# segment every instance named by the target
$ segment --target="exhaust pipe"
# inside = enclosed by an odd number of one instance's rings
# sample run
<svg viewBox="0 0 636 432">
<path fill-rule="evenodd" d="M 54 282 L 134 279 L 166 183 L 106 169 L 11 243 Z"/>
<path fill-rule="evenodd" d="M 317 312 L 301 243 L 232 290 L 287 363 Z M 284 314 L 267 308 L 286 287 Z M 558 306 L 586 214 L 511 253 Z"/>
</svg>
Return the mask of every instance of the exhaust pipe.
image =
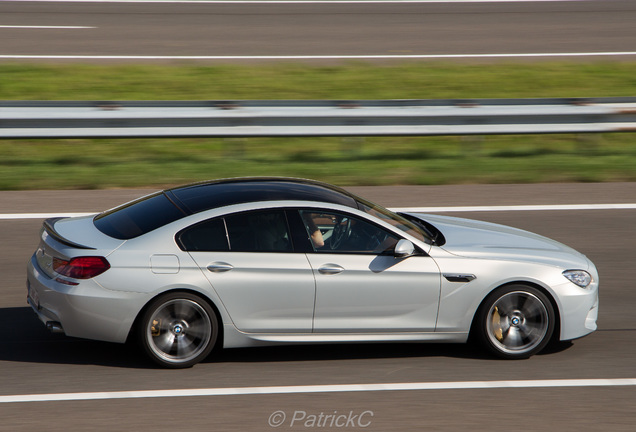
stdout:
<svg viewBox="0 0 636 432">
<path fill-rule="evenodd" d="M 48 321 L 46 324 L 46 328 L 53 333 L 64 333 L 63 327 L 62 326 L 60 322 L 52 321 Z"/>
</svg>

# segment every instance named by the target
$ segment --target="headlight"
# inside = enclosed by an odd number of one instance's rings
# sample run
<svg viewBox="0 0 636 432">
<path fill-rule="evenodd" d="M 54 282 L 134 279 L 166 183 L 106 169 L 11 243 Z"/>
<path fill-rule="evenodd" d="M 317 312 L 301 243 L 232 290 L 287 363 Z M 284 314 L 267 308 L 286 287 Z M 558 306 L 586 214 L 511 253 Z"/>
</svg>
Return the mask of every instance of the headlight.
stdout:
<svg viewBox="0 0 636 432">
<path fill-rule="evenodd" d="M 564 276 L 573 283 L 580 287 L 585 288 L 589 286 L 592 281 L 592 277 L 588 272 L 581 270 L 567 270 L 563 272 Z"/>
</svg>

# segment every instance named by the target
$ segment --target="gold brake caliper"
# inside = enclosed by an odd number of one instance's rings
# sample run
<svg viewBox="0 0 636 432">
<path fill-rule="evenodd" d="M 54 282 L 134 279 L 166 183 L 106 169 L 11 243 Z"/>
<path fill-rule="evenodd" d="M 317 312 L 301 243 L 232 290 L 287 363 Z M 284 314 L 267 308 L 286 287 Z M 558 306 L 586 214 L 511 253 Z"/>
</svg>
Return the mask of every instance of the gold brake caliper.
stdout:
<svg viewBox="0 0 636 432">
<path fill-rule="evenodd" d="M 501 321 L 500 323 L 501 318 L 499 314 L 498 309 L 496 306 L 492 317 L 492 323 L 495 337 L 500 341 L 504 340 L 503 339 L 503 331 L 501 327 Z"/>
<path fill-rule="evenodd" d="M 159 320 L 153 320 L 151 328 L 151 336 L 155 337 L 160 335 L 161 321 Z"/>
</svg>

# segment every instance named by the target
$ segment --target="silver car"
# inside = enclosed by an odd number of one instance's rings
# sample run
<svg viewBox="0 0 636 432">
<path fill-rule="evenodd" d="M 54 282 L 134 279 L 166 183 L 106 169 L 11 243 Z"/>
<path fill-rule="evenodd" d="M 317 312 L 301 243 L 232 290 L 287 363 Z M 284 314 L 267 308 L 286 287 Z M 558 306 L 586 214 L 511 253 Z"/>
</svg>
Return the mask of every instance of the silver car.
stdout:
<svg viewBox="0 0 636 432">
<path fill-rule="evenodd" d="M 526 358 L 542 350 L 550 341 L 577 339 L 596 330 L 599 276 L 593 263 L 583 255 L 555 241 L 514 228 L 471 220 L 420 214 L 397 214 L 333 186 L 309 180 L 277 178 L 247 178 L 210 181 L 161 191 L 96 215 L 45 220 L 39 245 L 28 264 L 28 302 L 48 329 L 74 337 L 116 342 L 136 341 L 150 358 L 165 368 L 187 368 L 206 358 L 215 347 L 242 347 L 291 343 L 382 342 L 399 341 L 428 342 L 466 342 L 471 336 L 496 356 L 512 359 Z"/>
</svg>

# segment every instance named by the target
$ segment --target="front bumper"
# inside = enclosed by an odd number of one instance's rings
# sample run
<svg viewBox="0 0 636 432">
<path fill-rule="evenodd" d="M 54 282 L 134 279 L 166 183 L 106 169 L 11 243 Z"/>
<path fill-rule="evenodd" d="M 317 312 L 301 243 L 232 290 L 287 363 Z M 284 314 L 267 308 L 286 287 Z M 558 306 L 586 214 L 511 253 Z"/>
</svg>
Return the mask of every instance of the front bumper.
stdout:
<svg viewBox="0 0 636 432">
<path fill-rule="evenodd" d="M 559 289 L 559 296 L 561 316 L 561 335 L 560 339 L 563 341 L 579 338 L 591 333 L 597 329 L 597 323 L 599 307 L 598 282 L 598 275 L 594 273 L 594 281 L 589 287 L 584 289 L 570 283 L 567 283 Z"/>
</svg>

